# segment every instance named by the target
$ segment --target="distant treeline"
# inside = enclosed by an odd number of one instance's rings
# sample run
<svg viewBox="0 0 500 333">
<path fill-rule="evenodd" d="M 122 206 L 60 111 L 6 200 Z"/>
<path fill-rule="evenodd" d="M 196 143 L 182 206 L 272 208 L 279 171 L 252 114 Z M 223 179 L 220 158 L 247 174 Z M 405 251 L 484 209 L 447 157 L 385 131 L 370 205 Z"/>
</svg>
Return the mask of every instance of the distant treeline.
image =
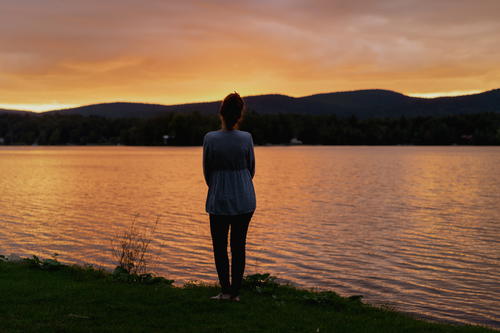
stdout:
<svg viewBox="0 0 500 333">
<path fill-rule="evenodd" d="M 392 145 L 401 144 L 424 145 L 500 145 L 500 113 L 487 113 L 438 117 L 390 118 L 358 119 L 354 117 L 343 118 L 332 115 L 260 114 L 250 112 L 245 117 L 240 129 L 252 132 L 255 144 L 288 144 L 293 137 L 307 144 L 342 145 Z M 64 115 L 0 115 L 0 144 L 79 145 L 121 144 L 128 145 L 202 145 L 204 133 L 220 128 L 218 116 L 190 113 L 171 113 L 159 118 L 149 119 L 112 119 L 94 116 Z M 163 137 L 168 134 L 168 139 Z"/>
</svg>

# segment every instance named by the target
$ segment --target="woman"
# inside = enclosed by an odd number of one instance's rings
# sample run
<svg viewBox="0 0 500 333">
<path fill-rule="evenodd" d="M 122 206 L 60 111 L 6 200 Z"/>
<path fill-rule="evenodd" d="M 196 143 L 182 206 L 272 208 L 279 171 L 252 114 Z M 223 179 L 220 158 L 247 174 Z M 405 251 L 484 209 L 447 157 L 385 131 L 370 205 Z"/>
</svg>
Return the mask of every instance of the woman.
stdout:
<svg viewBox="0 0 500 333">
<path fill-rule="evenodd" d="M 206 203 L 206 210 L 210 215 L 210 227 L 212 239 L 215 263 L 222 291 L 211 299 L 223 299 L 239 301 L 239 290 L 241 286 L 245 265 L 245 248 L 248 226 L 256 207 L 255 193 L 252 181 L 255 171 L 255 163 L 252 137 L 250 133 L 238 130 L 238 125 L 242 118 L 244 102 L 237 92 L 227 95 L 220 107 L 221 130 L 208 132 L 204 137 L 203 150 L 203 168 L 205 180 L 208 187 L 208 193 Z M 229 229 L 231 230 L 230 240 L 231 250 L 231 282 L 229 274 L 229 263 L 227 249 L 227 244 Z"/>
</svg>

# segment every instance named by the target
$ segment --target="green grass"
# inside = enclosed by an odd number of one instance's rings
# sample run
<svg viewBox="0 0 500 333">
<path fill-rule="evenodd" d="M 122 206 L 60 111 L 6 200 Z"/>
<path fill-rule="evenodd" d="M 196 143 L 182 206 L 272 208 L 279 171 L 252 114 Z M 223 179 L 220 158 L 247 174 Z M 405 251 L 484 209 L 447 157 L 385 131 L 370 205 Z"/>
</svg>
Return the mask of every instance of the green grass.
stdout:
<svg viewBox="0 0 500 333">
<path fill-rule="evenodd" d="M 460 326 L 432 323 L 415 319 L 407 315 L 363 304 L 357 299 L 343 298 L 332 292 L 317 293 L 275 284 L 272 279 L 262 280 L 263 276 L 247 280 L 246 287 L 242 292 L 240 303 L 209 300 L 219 290 L 213 286 L 187 285 L 183 287 L 173 287 L 164 282 L 149 284 L 131 283 L 115 281 L 110 273 L 74 266 L 49 267 L 44 269 L 28 263 L 16 263 L 0 261 L 0 332 L 494 332 L 485 328 L 474 326 Z"/>
</svg>

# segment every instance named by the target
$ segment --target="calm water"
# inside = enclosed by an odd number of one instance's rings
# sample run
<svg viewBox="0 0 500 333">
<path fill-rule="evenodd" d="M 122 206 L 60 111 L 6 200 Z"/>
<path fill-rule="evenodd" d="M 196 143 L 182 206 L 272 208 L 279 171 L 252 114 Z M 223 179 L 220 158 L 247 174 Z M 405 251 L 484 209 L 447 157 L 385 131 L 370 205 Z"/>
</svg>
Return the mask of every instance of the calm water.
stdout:
<svg viewBox="0 0 500 333">
<path fill-rule="evenodd" d="M 249 232 L 247 273 L 270 272 L 299 286 L 333 289 L 342 295 L 362 294 L 367 302 L 389 305 L 401 310 L 436 319 L 500 326 L 500 147 L 256 147 L 257 170 L 255 181 L 258 204 Z M 181 282 L 191 280 L 215 282 L 216 276 L 212 256 L 207 214 L 203 211 L 206 190 L 201 171 L 201 148 L 64 147 L 0 147 L 0 253 L 49 256 L 56 251 L 61 261 L 93 264 L 112 269 L 115 263 L 110 249 L 113 238 L 139 213 L 139 224 L 150 224 L 160 215 L 160 223 L 154 237 L 153 251 L 158 257 L 156 272 Z"/>
</svg>

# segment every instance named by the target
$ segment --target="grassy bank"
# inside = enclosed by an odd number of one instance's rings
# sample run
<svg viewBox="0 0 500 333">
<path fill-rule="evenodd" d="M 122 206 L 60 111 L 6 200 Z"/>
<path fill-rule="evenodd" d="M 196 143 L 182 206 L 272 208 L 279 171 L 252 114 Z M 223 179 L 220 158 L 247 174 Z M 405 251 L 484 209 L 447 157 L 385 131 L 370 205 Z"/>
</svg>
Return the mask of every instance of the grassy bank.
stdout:
<svg viewBox="0 0 500 333">
<path fill-rule="evenodd" d="M 279 285 L 266 276 L 254 276 L 247 279 L 241 302 L 215 301 L 208 299 L 217 293 L 216 287 L 188 284 L 181 288 L 171 286 L 167 280 L 148 280 L 144 283 L 126 282 L 109 273 L 76 266 L 44 266 L 31 262 L 12 262 L 0 261 L 0 332 L 224 332 L 494 332 L 485 328 L 431 323 L 415 319 L 403 314 L 366 305 L 357 298 L 343 298 L 331 292 L 316 293 Z"/>
</svg>

